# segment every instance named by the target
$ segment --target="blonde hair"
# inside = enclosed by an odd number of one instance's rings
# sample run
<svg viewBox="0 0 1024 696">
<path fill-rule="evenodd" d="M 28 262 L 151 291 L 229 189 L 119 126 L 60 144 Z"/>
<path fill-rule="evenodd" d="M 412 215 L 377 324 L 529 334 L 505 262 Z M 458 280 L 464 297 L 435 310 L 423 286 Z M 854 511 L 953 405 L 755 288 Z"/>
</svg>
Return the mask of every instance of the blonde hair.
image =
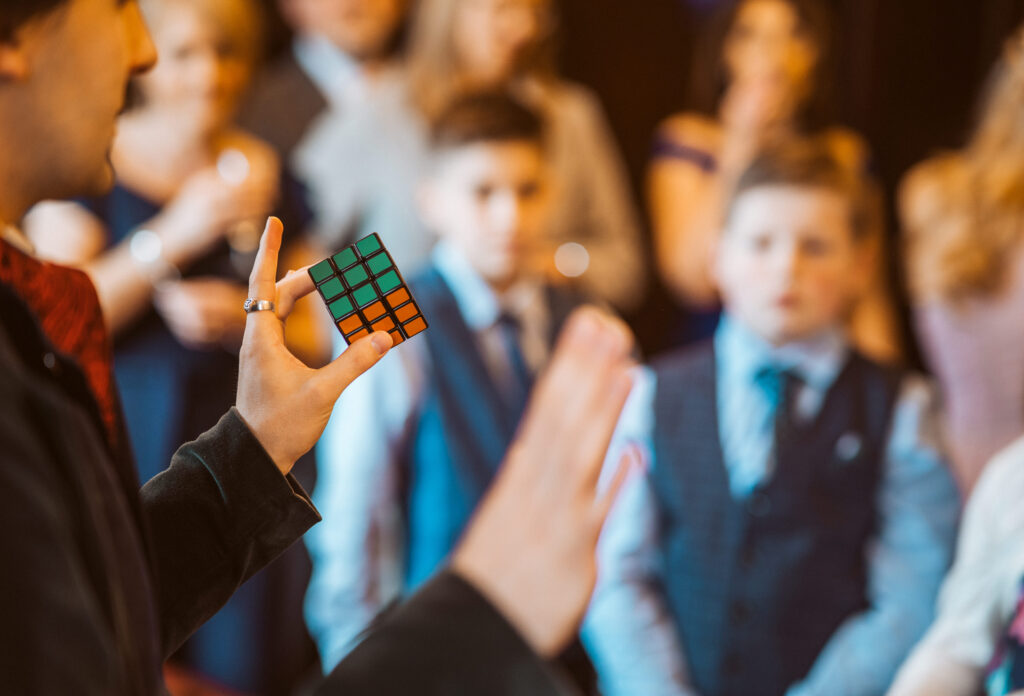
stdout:
<svg viewBox="0 0 1024 696">
<path fill-rule="evenodd" d="M 994 294 L 1004 286 L 1012 253 L 1020 242 L 1024 228 L 1024 31 L 1022 27 L 1007 41 L 1003 54 L 990 76 L 974 132 L 963 152 L 955 160 L 954 174 L 930 200 L 923 201 L 913 217 L 920 230 L 912 230 L 910 258 L 914 266 L 912 276 L 916 294 L 956 301 Z"/>
<path fill-rule="evenodd" d="M 261 6 L 254 0 L 140 0 L 140 5 L 147 20 L 154 23 L 159 22 L 159 13 L 171 5 L 184 5 L 190 7 L 227 37 L 246 60 L 255 66 L 261 56 L 265 27 L 264 14 Z"/>
<path fill-rule="evenodd" d="M 475 0 L 419 0 L 414 12 L 410 32 L 407 55 L 409 87 L 414 106 L 432 123 L 452 100 L 467 90 L 464 67 L 460 63 L 455 44 L 454 29 L 458 12 L 463 4 Z M 522 57 L 513 74 L 509 76 L 509 84 L 521 78 L 532 78 L 547 82 L 555 79 L 554 32 L 548 31 L 540 37 Z M 552 0 L 543 0 L 550 6 L 553 14 Z"/>
</svg>

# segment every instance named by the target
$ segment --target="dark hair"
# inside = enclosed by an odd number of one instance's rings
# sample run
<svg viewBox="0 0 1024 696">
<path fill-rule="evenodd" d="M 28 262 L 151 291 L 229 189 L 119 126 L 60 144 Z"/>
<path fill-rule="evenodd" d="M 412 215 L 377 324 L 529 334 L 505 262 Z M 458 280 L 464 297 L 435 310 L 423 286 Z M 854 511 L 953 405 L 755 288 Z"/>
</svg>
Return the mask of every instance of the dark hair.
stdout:
<svg viewBox="0 0 1024 696">
<path fill-rule="evenodd" d="M 8 40 L 12 38 L 17 29 L 30 20 L 39 15 L 45 14 L 54 10 L 69 0 L 4 0 L 0 7 L 0 40 Z"/>
<path fill-rule="evenodd" d="M 797 114 L 797 126 L 804 133 L 813 133 L 833 125 L 836 117 L 835 98 L 832 79 L 834 68 L 831 48 L 834 44 L 833 23 L 830 9 L 820 0 L 781 0 L 790 6 L 798 17 L 801 29 L 816 47 L 818 55 L 816 66 L 811 78 L 811 93 Z M 723 59 L 725 45 L 742 6 L 750 0 L 730 0 L 722 5 L 709 20 L 706 30 L 702 31 L 697 46 L 691 79 L 690 98 L 692 108 L 713 118 L 717 116 L 717 109 L 728 85 L 729 78 Z"/>
<path fill-rule="evenodd" d="M 435 152 L 481 143 L 509 141 L 527 141 L 543 145 L 545 128 L 542 118 L 534 111 L 503 91 L 472 93 L 456 99 L 446 107 L 434 121 L 431 130 L 431 144 Z"/>
<path fill-rule="evenodd" d="M 726 206 L 727 217 L 731 212 L 740 196 L 753 189 L 768 186 L 789 186 L 824 189 L 839 194 L 849 202 L 851 217 L 851 226 L 856 238 L 860 239 L 868 235 L 873 221 L 872 210 L 875 189 L 872 180 L 864 174 L 853 171 L 838 160 L 822 137 L 790 140 L 761 151 L 739 177 L 730 193 Z"/>
</svg>

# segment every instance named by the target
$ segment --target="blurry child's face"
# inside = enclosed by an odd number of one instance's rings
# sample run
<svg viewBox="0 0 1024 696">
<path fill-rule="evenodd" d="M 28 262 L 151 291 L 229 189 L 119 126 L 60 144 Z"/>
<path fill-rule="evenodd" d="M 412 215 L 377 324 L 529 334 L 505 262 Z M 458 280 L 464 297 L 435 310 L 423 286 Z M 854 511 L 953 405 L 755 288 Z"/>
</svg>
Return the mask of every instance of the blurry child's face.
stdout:
<svg viewBox="0 0 1024 696">
<path fill-rule="evenodd" d="M 145 102 L 148 107 L 169 112 L 200 133 L 209 133 L 229 124 L 251 76 L 253 63 L 250 40 L 240 35 L 239 27 L 252 27 L 251 16 L 245 16 L 249 8 L 235 0 L 216 0 L 218 16 L 202 8 L 204 0 L 167 0 L 161 2 L 151 21 L 154 39 L 160 57 L 154 69 L 139 80 Z"/>
<path fill-rule="evenodd" d="M 385 52 L 405 14 L 407 0 L 280 0 L 282 9 L 295 30 L 302 34 L 324 36 L 338 48 L 358 60 L 368 60 L 380 57 Z"/>
<path fill-rule="evenodd" d="M 545 28 L 550 0 L 461 0 L 455 15 L 453 38 L 457 57 L 463 69 L 476 84 L 495 84 L 507 79 L 514 73 L 523 55 L 540 37 Z"/>
<path fill-rule="evenodd" d="M 542 149 L 536 143 L 524 142 L 482 143 L 455 149 L 441 156 L 423 190 L 421 201 L 425 220 L 439 235 L 459 248 L 476 271 L 493 286 L 501 288 L 516 280 L 522 273 L 534 254 L 546 219 L 545 167 Z"/>
<path fill-rule="evenodd" d="M 726 40 L 723 57 L 731 80 L 739 84 L 769 83 L 792 92 L 802 92 L 809 82 L 818 57 L 816 48 L 810 38 L 801 31 L 800 19 L 793 7 L 783 0 L 748 0 L 741 5 Z"/>
<path fill-rule="evenodd" d="M 779 185 L 758 187 L 741 193 L 735 201 L 717 250 L 716 274 L 727 312 L 774 345 L 810 338 L 827 329 L 841 327 L 864 284 L 868 266 L 865 245 L 856 241 L 851 227 L 849 202 L 841 195 L 827 189 Z"/>
</svg>

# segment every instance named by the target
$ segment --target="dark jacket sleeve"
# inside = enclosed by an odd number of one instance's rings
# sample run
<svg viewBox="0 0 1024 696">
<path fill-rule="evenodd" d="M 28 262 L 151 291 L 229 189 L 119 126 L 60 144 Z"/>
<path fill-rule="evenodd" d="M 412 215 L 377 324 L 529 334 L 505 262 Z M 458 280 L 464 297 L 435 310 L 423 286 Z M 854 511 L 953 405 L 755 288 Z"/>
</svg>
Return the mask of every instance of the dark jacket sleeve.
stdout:
<svg viewBox="0 0 1024 696">
<path fill-rule="evenodd" d="M 83 555 L 79 536 L 81 521 L 72 510 L 71 500 L 74 493 L 27 407 L 28 400 L 0 375 L 0 505 L 0 684 L 2 693 L 33 694 L 77 693 L 84 696 L 122 693 L 128 690 L 116 643 L 110 631 L 105 610 L 88 580 L 90 569 Z M 0 371 L 7 369 L 12 363 L 2 363 Z"/>
<path fill-rule="evenodd" d="M 155 569 L 163 647 L 168 654 L 225 603 L 241 584 L 276 557 L 320 519 L 308 496 L 291 476 L 283 476 L 234 408 L 212 429 L 177 451 L 169 468 L 142 487 L 141 502 L 150 532 L 152 561 Z"/>
<path fill-rule="evenodd" d="M 466 694 L 486 694 L 493 696 L 567 696 L 573 692 L 555 670 L 536 655 L 504 617 L 470 584 L 451 572 L 442 572 L 407 601 L 379 620 L 359 646 L 338 665 L 317 692 L 317 696 L 365 695 L 382 696 L 416 694 L 423 696 Z"/>
</svg>

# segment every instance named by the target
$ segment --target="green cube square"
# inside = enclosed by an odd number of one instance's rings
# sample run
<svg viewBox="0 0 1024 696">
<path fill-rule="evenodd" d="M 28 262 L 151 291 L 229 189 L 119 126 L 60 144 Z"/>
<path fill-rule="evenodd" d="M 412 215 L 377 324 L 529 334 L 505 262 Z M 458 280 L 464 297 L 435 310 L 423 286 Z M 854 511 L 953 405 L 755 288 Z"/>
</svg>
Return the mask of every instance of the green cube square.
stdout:
<svg viewBox="0 0 1024 696">
<path fill-rule="evenodd" d="M 392 266 L 392 262 L 387 253 L 380 253 L 367 260 L 366 264 L 372 274 L 376 276 L 384 272 L 384 271 Z"/>
<path fill-rule="evenodd" d="M 325 259 L 309 269 L 310 274 L 316 284 L 319 284 L 331 277 L 335 273 L 329 261 Z"/>
<path fill-rule="evenodd" d="M 373 284 L 368 283 L 354 290 L 352 296 L 358 306 L 361 307 L 365 306 L 375 301 L 379 297 L 372 285 Z"/>
<path fill-rule="evenodd" d="M 339 270 L 344 269 L 356 262 L 357 258 L 353 249 L 349 247 L 338 253 L 333 256 L 335 264 Z"/>
<path fill-rule="evenodd" d="M 345 291 L 345 287 L 339 278 L 333 277 L 318 288 L 326 301 L 330 301 L 340 295 Z"/>
<path fill-rule="evenodd" d="M 365 257 L 370 255 L 382 248 L 379 238 L 376 234 L 373 234 L 359 241 L 355 245 L 361 254 Z"/>
<path fill-rule="evenodd" d="M 381 292 L 386 294 L 387 293 L 402 285 L 401 279 L 396 272 L 393 270 L 378 278 L 377 282 Z"/>
<path fill-rule="evenodd" d="M 355 287 L 364 282 L 369 278 L 368 274 L 364 266 L 361 264 L 352 268 L 344 273 L 344 278 L 349 287 Z"/>
<path fill-rule="evenodd" d="M 335 320 L 339 320 L 354 310 L 354 306 L 351 300 L 348 296 L 343 296 L 328 306 Z"/>
</svg>

